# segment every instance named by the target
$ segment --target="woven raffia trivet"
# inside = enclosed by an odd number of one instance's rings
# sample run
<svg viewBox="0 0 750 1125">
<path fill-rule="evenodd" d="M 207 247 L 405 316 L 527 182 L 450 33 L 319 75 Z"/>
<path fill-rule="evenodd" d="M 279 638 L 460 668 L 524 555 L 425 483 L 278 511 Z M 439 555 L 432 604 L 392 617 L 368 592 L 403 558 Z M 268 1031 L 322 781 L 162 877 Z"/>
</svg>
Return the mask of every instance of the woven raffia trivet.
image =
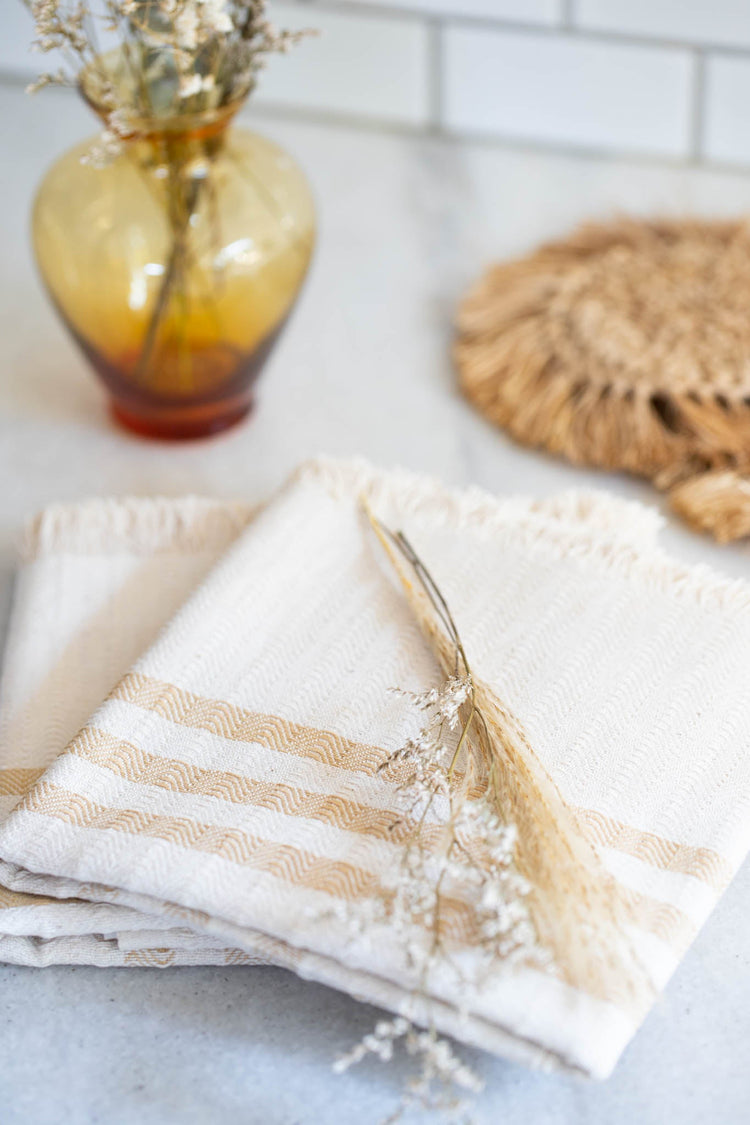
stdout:
<svg viewBox="0 0 750 1125">
<path fill-rule="evenodd" d="M 651 478 L 658 488 L 669 490 L 672 506 L 686 521 L 724 541 L 750 535 L 750 225 L 741 222 L 625 221 L 585 226 L 566 240 L 545 245 L 530 256 L 492 268 L 467 295 L 459 310 L 456 356 L 464 391 L 483 413 L 526 445 L 546 448 L 577 463 L 628 471 Z"/>
</svg>

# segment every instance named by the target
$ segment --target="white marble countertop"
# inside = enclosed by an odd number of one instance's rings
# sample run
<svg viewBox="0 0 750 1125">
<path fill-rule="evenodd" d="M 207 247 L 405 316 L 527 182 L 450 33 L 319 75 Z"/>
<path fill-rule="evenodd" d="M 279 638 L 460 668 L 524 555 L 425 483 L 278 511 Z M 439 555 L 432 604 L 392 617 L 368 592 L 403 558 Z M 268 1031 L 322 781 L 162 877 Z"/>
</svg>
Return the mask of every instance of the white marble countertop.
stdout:
<svg viewBox="0 0 750 1125">
<path fill-rule="evenodd" d="M 313 453 L 360 454 L 385 465 L 399 464 L 502 492 L 544 494 L 585 484 L 660 503 L 648 487 L 633 480 L 585 472 L 515 447 L 476 416 L 455 391 L 448 353 L 452 310 L 463 287 L 490 258 L 519 252 L 583 219 L 617 212 L 734 214 L 750 204 L 750 178 L 689 168 L 546 154 L 355 129 L 262 115 L 254 123 L 297 155 L 314 183 L 320 210 L 320 248 L 301 304 L 261 380 L 259 409 L 248 424 L 209 442 L 172 446 L 137 440 L 110 425 L 100 390 L 53 314 L 37 282 L 28 246 L 28 215 L 33 189 L 52 158 L 92 128 L 85 112 L 67 92 L 51 92 L 31 101 L 17 88 L 0 88 L 0 231 L 0 572 L 4 609 L 12 596 L 13 536 L 28 513 L 50 501 L 96 494 L 182 494 L 262 497 L 298 461 Z M 402 1071 L 373 1064 L 335 1079 L 329 1062 L 370 1027 L 374 1012 L 343 996 L 275 969 L 0 969 L 0 1119 L 4 1125 L 165 1125 L 236 1123 L 263 1125 L 376 1125 L 396 1100 Z M 602 1084 L 536 1074 L 474 1052 L 472 1058 L 488 1083 L 475 1114 L 479 1125 L 631 1125 L 739 1125 L 750 1120 L 750 950 L 746 923 L 750 906 L 750 867 L 744 866 L 610 1080 Z M 719 548 L 670 523 L 663 538 L 683 558 L 702 559 L 731 574 L 750 575 L 748 547 Z"/>
</svg>

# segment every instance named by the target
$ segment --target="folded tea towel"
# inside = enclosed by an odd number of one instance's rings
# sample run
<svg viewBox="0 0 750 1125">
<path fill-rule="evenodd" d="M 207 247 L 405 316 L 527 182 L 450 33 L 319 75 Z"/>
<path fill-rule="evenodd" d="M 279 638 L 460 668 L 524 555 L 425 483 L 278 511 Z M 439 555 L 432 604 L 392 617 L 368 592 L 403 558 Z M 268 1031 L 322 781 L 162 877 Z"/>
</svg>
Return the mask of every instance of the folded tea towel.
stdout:
<svg viewBox="0 0 750 1125">
<path fill-rule="evenodd" d="M 750 833 L 750 707 L 743 678 L 750 654 L 750 587 L 671 560 L 655 544 L 655 523 L 649 515 L 611 501 L 562 500 L 555 509 L 443 489 L 422 479 L 377 473 L 361 466 L 320 463 L 304 469 L 243 531 L 216 566 L 0 826 L 0 879 L 9 890 L 80 899 L 135 911 L 134 932 L 172 925 L 210 936 L 214 946 L 273 961 L 394 1010 L 411 1005 L 415 979 L 401 946 L 388 931 L 357 935 L 337 905 L 371 895 L 399 861 L 400 849 L 390 830 L 400 811 L 394 785 L 377 772 L 380 761 L 417 732 L 421 721 L 409 699 L 389 692 L 393 686 L 420 692 L 442 678 L 434 658 L 387 567 L 361 508 L 362 495 L 386 525 L 404 528 L 451 604 L 476 676 L 491 685 L 525 729 L 529 742 L 632 903 L 638 956 L 658 983 L 664 983 L 747 850 Z M 599 1076 L 608 1074 L 643 1014 L 615 997 L 603 997 L 536 968 L 520 966 L 469 992 L 452 972 L 430 978 L 431 1013 L 439 1027 L 488 1049 L 541 1064 L 562 1064 Z"/>
<path fill-rule="evenodd" d="M 159 631 L 251 518 L 251 509 L 244 504 L 188 498 L 176 500 L 139 498 L 123 500 L 95 500 L 72 505 L 53 505 L 29 522 L 23 538 L 0 688 L 0 819 L 4 818 L 78 731 L 112 687 L 157 635 Z M 24 964 L 78 963 L 103 965 L 223 963 L 240 959 L 237 951 L 216 950 L 208 939 L 192 933 L 175 950 L 158 931 L 175 923 L 143 917 L 129 908 L 11 891 L 0 885 L 0 961 Z"/>
<path fill-rule="evenodd" d="M 192 499 L 110 499 L 52 506 L 30 521 L 23 537 L 0 689 L 0 821 L 7 815 L 47 767 L 81 729 L 96 708 L 252 518 L 252 508 L 242 503 Z M 185 928 L 176 928 L 173 919 L 148 917 L 126 906 L 48 896 L 41 878 L 42 893 L 12 891 L 0 884 L 0 961 L 30 965 L 65 963 L 100 965 L 246 963 L 255 959 Z M 654 535 L 658 524 L 649 510 L 594 494 L 584 498 L 564 497 L 537 503 L 515 500 L 505 504 L 507 514 L 531 511 L 600 530 L 603 535 Z"/>
<path fill-rule="evenodd" d="M 194 499 L 130 499 L 51 506 L 25 528 L 0 692 L 0 819 L 4 818 L 85 723 L 93 710 L 158 634 L 161 628 L 249 521 L 253 511 L 245 504 Z M 0 960 L 29 965 L 76 963 L 102 965 L 224 963 L 248 962 L 253 958 L 189 930 L 176 928 L 173 919 L 147 917 L 128 907 L 46 895 L 41 877 L 42 893 L 12 891 L 0 885 Z M 528 509 L 551 518 L 578 521 L 609 536 L 654 533 L 656 525 L 651 512 L 595 495 L 581 500 L 566 497 L 536 504 L 517 501 L 505 505 L 508 514 Z"/>
</svg>

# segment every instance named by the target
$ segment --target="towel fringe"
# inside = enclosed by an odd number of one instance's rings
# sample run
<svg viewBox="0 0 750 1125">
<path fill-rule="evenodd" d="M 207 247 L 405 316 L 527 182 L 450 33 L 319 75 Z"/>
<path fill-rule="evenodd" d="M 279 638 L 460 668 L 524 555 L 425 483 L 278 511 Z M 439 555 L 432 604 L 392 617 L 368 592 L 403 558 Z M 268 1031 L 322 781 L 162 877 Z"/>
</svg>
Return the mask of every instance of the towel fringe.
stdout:
<svg viewBox="0 0 750 1125">
<path fill-rule="evenodd" d="M 363 460 L 349 461 L 319 458 L 303 464 L 291 480 L 309 479 L 322 482 L 335 498 L 364 496 L 378 517 L 392 527 L 398 519 L 428 517 L 431 527 L 442 526 L 454 533 L 469 527 L 495 533 L 512 527 L 515 543 L 530 547 L 537 543 L 549 554 L 562 558 L 576 557 L 659 589 L 707 610 L 731 608 L 741 611 L 750 605 L 750 584 L 742 579 L 730 578 L 706 564 L 685 563 L 667 553 L 657 541 L 657 534 L 664 522 L 656 509 L 594 490 L 571 491 L 530 505 L 528 499 L 513 497 L 502 500 L 478 488 L 451 491 L 432 478 L 400 470 L 383 474 Z"/>
<path fill-rule="evenodd" d="M 22 558 L 26 561 L 51 553 L 98 553 L 111 554 L 120 551 L 142 554 L 171 551 L 190 552 L 204 550 L 209 544 L 213 550 L 233 541 L 250 520 L 256 509 L 239 501 L 220 501 L 193 496 L 178 499 L 128 497 L 122 498 L 90 499 L 82 502 L 51 505 L 30 519 L 22 532 L 19 548 Z"/>
</svg>

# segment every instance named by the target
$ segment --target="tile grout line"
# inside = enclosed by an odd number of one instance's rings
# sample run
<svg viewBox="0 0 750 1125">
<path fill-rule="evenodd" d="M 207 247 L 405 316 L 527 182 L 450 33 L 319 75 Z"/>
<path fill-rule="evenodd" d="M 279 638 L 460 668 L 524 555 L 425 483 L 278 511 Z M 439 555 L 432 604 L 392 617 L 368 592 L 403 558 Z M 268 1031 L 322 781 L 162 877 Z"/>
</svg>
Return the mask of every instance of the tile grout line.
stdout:
<svg viewBox="0 0 750 1125">
<path fill-rule="evenodd" d="M 444 45 L 442 24 L 440 20 L 434 19 L 429 21 L 427 25 L 428 37 L 428 113 L 429 131 L 440 133 L 443 123 L 444 99 Z"/>
<path fill-rule="evenodd" d="M 250 104 L 261 118 L 326 127 L 345 127 L 369 133 L 416 139 L 432 133 L 450 144 L 471 144 L 486 148 L 575 159 L 606 160 L 612 162 L 633 162 L 641 165 L 676 169 L 693 167 L 747 178 L 750 174 L 750 161 L 740 161 L 696 159 L 691 155 L 681 156 L 661 155 L 649 152 L 551 141 L 464 129 L 450 128 L 443 124 L 433 131 L 424 126 L 354 113 L 292 106 L 260 100 Z M 0 90 L 24 89 L 29 80 L 28 76 L 0 68 Z"/>
<path fill-rule="evenodd" d="M 692 168 L 746 178 L 750 177 L 750 161 L 697 160 L 691 155 L 664 155 L 642 150 L 613 148 L 519 137 L 506 134 L 454 128 L 444 124 L 431 133 L 450 145 L 472 144 L 485 149 L 509 150 L 526 154 L 575 159 L 606 161 L 615 164 L 624 162 L 646 167 L 657 167 L 675 170 Z M 327 127 L 351 128 L 362 132 L 414 139 L 430 135 L 431 131 L 423 126 L 342 112 L 318 110 L 275 104 L 269 101 L 254 103 L 259 116 L 280 121 L 305 123 Z"/>
<path fill-rule="evenodd" d="M 359 0 L 355 5 L 348 0 L 284 0 L 292 6 L 311 14 L 316 10 L 333 12 L 355 19 L 361 15 L 386 19 L 390 18 L 411 20 L 417 23 L 470 28 L 523 35 L 577 39 L 592 42 L 667 50 L 700 51 L 750 59 L 750 44 L 736 45 L 708 40 L 699 42 L 674 36 L 583 25 L 575 18 L 576 0 L 560 0 L 561 8 L 558 20 L 550 22 L 466 14 L 459 11 L 431 12 L 424 9 L 410 6 L 409 0 L 387 0 L 383 3 L 373 0 Z M 455 0 L 458 9 L 461 0 Z"/>
<path fill-rule="evenodd" d="M 360 0 L 354 5 L 348 0 L 290 0 L 307 11 L 326 10 L 354 17 L 359 14 L 382 18 L 411 19 L 418 22 L 436 20 L 444 25 L 534 36 L 580 39 L 585 41 L 665 50 L 708 51 L 750 58 L 750 42 L 744 45 L 724 44 L 709 40 L 698 42 L 680 37 L 593 27 L 580 24 L 575 17 L 575 0 L 562 0 L 561 20 L 551 23 L 482 15 L 466 15 L 459 10 L 431 13 L 422 8 L 409 7 L 408 0 L 382 3 L 377 0 Z"/>
<path fill-rule="evenodd" d="M 574 0 L 561 0 L 560 19 L 560 29 L 570 32 L 575 29 L 575 15 Z"/>
<path fill-rule="evenodd" d="M 427 92 L 426 96 L 427 122 L 420 126 L 361 114 L 320 110 L 307 111 L 302 107 L 274 107 L 273 102 L 259 104 L 261 110 L 304 120 L 346 125 L 396 134 L 415 136 L 431 134 L 453 141 L 462 141 L 503 148 L 515 147 L 527 151 L 565 155 L 642 161 L 674 167 L 696 166 L 746 176 L 750 168 L 747 161 L 710 160 L 705 158 L 706 70 L 709 58 L 717 53 L 736 56 L 737 52 L 717 52 L 693 45 L 690 52 L 693 65 L 686 155 L 679 157 L 614 148 L 610 149 L 529 138 L 505 136 L 501 132 L 485 133 L 469 129 L 449 129 L 445 123 L 445 76 L 444 72 L 445 32 L 450 22 L 436 17 L 419 21 L 428 31 Z M 30 77 L 18 71 L 0 68 L 0 87 L 17 88 L 26 85 Z M 310 13 L 317 5 L 317 0 L 303 0 L 302 6 Z M 324 0 L 319 7 L 329 7 L 330 3 Z"/>
<path fill-rule="evenodd" d="M 693 160 L 701 163 L 704 140 L 706 85 L 706 56 L 704 50 L 698 49 L 694 53 L 694 64 L 693 69 L 690 130 L 690 153 Z"/>
</svg>

